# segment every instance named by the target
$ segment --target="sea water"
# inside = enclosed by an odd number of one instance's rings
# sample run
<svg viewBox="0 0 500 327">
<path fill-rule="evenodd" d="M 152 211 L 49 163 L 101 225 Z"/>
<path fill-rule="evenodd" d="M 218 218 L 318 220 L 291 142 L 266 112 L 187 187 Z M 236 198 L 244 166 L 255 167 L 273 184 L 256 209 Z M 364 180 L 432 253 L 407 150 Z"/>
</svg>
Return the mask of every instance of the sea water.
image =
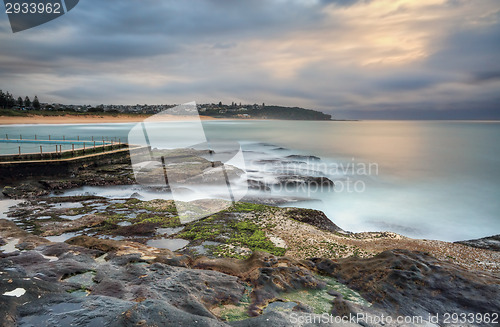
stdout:
<svg viewBox="0 0 500 327">
<path fill-rule="evenodd" d="M 318 209 L 324 211 L 328 217 L 343 229 L 355 232 L 389 230 L 411 237 L 452 241 L 482 237 L 500 233 L 500 122 L 450 121 L 374 121 L 340 122 L 228 120 L 204 121 L 203 126 L 209 140 L 216 139 L 238 141 L 244 151 L 247 170 L 255 167 L 255 162 L 264 159 L 283 158 L 289 155 L 312 155 L 320 157 L 322 161 L 306 160 L 308 165 L 299 168 L 311 175 L 326 176 L 335 182 L 335 188 L 291 190 L 285 194 L 309 197 L 318 201 L 304 201 L 289 205 Z M 33 134 L 42 135 L 51 133 L 51 137 L 116 138 L 125 141 L 133 123 L 113 124 L 80 124 L 58 125 L 56 130 L 53 125 L 20 125 L 0 126 L 0 134 Z M 169 122 L 164 126 L 167 137 L 188 137 L 187 123 Z M 137 185 L 120 189 L 86 188 L 86 192 L 105 195 L 141 193 Z M 257 174 L 263 180 L 274 177 L 257 170 Z M 155 195 L 147 194 L 146 199 Z"/>
</svg>

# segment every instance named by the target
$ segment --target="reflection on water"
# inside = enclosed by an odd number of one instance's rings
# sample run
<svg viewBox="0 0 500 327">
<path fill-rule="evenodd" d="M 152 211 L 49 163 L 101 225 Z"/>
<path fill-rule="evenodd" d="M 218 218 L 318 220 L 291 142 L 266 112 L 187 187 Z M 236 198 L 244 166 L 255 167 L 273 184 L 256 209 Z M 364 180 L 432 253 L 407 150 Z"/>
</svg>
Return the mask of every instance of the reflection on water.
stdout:
<svg viewBox="0 0 500 327">
<path fill-rule="evenodd" d="M 0 219 L 10 219 L 12 218 L 8 217 L 8 212 L 10 208 L 17 205 L 22 202 L 24 201 L 20 200 L 16 200 L 6 199 L 4 200 L 0 200 Z"/>
<path fill-rule="evenodd" d="M 162 238 L 164 239 L 149 240 L 147 243 L 148 246 L 168 249 L 172 251 L 176 251 L 184 247 L 189 244 L 189 240 L 179 239 L 168 239 Z"/>
<path fill-rule="evenodd" d="M 65 233 L 60 235 L 54 236 L 50 236 L 44 237 L 48 240 L 52 242 L 64 242 L 70 238 L 78 236 L 80 234 L 74 233 Z"/>
<path fill-rule="evenodd" d="M 0 251 L 4 251 L 2 252 L 7 253 L 18 251 L 15 246 L 19 243 L 19 239 L 17 238 L 8 238 L 3 246 L 0 246 Z"/>
</svg>

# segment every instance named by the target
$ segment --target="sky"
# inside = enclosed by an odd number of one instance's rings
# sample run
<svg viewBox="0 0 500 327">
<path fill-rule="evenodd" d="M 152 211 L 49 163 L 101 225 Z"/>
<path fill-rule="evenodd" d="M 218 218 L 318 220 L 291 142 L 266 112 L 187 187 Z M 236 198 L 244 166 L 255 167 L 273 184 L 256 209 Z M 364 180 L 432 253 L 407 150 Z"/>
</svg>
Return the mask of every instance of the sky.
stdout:
<svg viewBox="0 0 500 327">
<path fill-rule="evenodd" d="M 194 101 L 201 103 L 261 103 L 310 108 L 328 113 L 339 119 L 500 119 L 500 0 L 257 0 L 247 1 L 225 0 L 105 0 L 83 0 L 72 10 L 52 22 L 13 34 L 4 10 L 0 14 L 0 89 L 22 96 L 37 94 L 42 102 L 72 104 L 176 104 Z"/>
</svg>

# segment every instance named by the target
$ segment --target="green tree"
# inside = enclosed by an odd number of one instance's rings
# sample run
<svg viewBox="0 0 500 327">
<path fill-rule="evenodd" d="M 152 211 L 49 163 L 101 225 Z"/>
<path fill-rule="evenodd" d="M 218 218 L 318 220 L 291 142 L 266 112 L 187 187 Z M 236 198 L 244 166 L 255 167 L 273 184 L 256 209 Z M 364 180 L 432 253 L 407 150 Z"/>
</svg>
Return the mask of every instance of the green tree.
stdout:
<svg viewBox="0 0 500 327">
<path fill-rule="evenodd" d="M 0 106 L 1 108 L 5 108 L 5 104 L 6 98 L 5 100 L 5 95 L 1 89 L 0 92 Z"/>
<path fill-rule="evenodd" d="M 9 108 L 13 108 L 11 107 L 15 106 L 16 102 L 13 96 L 8 92 L 6 94 L 6 107 Z"/>
<path fill-rule="evenodd" d="M 33 107 L 37 110 L 41 109 L 40 108 L 40 103 L 37 96 L 35 95 L 33 102 Z"/>
<path fill-rule="evenodd" d="M 24 103 L 22 97 L 19 96 L 17 100 L 17 103 L 19 107 L 23 107 Z"/>
<path fill-rule="evenodd" d="M 99 107 L 99 106 L 91 108 L 90 109 L 89 107 L 88 112 L 93 112 L 91 113 L 98 112 L 104 112 L 104 109 Z"/>
<path fill-rule="evenodd" d="M 26 96 L 24 102 L 25 106 L 27 107 L 31 107 L 31 102 L 28 96 Z"/>
</svg>

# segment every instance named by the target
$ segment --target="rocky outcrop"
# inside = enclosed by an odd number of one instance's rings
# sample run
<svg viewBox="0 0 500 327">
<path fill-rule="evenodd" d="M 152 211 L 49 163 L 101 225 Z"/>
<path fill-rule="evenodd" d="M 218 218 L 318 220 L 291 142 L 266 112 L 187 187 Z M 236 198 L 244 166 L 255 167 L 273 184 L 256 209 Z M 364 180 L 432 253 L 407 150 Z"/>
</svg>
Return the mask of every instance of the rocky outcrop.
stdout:
<svg viewBox="0 0 500 327">
<path fill-rule="evenodd" d="M 108 217 L 93 214 L 89 214 L 77 219 L 68 221 L 49 221 L 40 223 L 40 228 L 43 233 L 42 236 L 58 235 L 65 232 L 82 229 L 86 227 L 92 227 L 97 226 L 103 223 Z"/>
<path fill-rule="evenodd" d="M 271 189 L 267 184 L 262 181 L 250 179 L 247 180 L 248 187 L 249 189 L 256 190 L 264 191 L 268 192 L 272 190 Z"/>
<path fill-rule="evenodd" d="M 300 160 L 304 160 L 319 161 L 320 159 L 319 157 L 310 155 L 290 155 L 286 156 L 287 159 Z"/>
<path fill-rule="evenodd" d="M 311 209 L 295 208 L 291 208 L 287 210 L 287 214 L 290 218 L 298 221 L 303 222 L 316 227 L 322 230 L 332 232 L 345 232 L 335 224 L 321 211 Z"/>
<path fill-rule="evenodd" d="M 261 252 L 254 252 L 251 257 L 246 260 L 227 259 L 217 259 L 199 258 L 193 263 L 193 267 L 199 269 L 209 269 L 223 272 L 227 274 L 237 276 L 252 286 L 253 290 L 250 295 L 252 303 L 249 309 L 249 313 L 254 316 L 259 315 L 264 307 L 270 302 L 278 297 L 283 293 L 300 290 L 312 290 L 325 288 L 325 283 L 317 279 L 312 272 L 303 264 L 299 261 L 289 258 L 278 257 Z"/>
<path fill-rule="evenodd" d="M 192 258 L 130 241 L 102 240 L 86 236 L 79 236 L 62 243 L 34 242 L 34 249 L 4 253 L 0 256 L 0 314 L 5 326 L 29 326 L 49 321 L 53 325 L 87 326 L 91 324 L 106 326 L 139 325 L 155 325 L 247 326 L 260 326 L 263 322 L 277 326 L 290 326 L 300 319 L 305 322 L 312 317 L 320 317 L 316 301 L 323 301 L 320 307 L 333 317 L 352 314 L 426 316 L 433 314 L 498 312 L 500 308 L 500 278 L 493 274 L 467 270 L 451 263 L 438 260 L 422 252 L 397 250 L 387 251 L 368 259 L 350 258 L 334 261 L 323 258 L 300 260 L 257 252 L 245 260 L 228 258 L 212 259 L 205 257 Z M 0 235 L 4 239 L 19 237 L 21 242 L 29 237 L 42 239 L 25 232 L 9 222 L 3 224 Z M 277 301 L 292 302 L 293 310 L 284 312 L 265 308 Z M 367 302 L 353 302 L 352 295 L 356 290 Z M 367 325 L 359 321 L 350 326 Z M 375 322 L 369 326 L 383 326 Z M 384 326 L 397 326 L 387 322 Z M 223 312 L 240 312 L 227 315 Z M 337 326 L 336 322 L 324 325 Z"/>
<path fill-rule="evenodd" d="M 224 211 L 205 219 L 180 225 L 173 202 L 164 200 L 142 201 L 135 199 L 107 199 L 89 196 L 82 197 L 48 198 L 21 203 L 8 214 L 12 221 L 0 220 L 0 299 L 2 303 L 0 314 L 6 326 L 28 326 L 47 321 L 56 326 L 96 324 L 106 326 L 157 324 L 171 325 L 194 324 L 209 326 L 260 326 L 263 322 L 278 326 L 293 326 L 299 317 L 304 321 L 325 313 L 335 317 L 360 314 L 378 317 L 384 315 L 427 316 L 460 313 L 484 314 L 500 311 L 500 278 L 493 273 L 472 270 L 471 266 L 457 265 L 450 258 L 439 260 L 427 253 L 404 250 L 389 250 L 372 257 L 348 244 L 404 244 L 411 241 L 380 233 L 363 235 L 345 233 L 319 211 L 296 208 L 280 208 L 248 203 L 238 203 Z M 70 227 L 83 227 L 77 234 L 92 234 L 75 236 L 64 243 L 54 243 L 28 232 L 32 226 L 57 228 L 58 224 L 65 230 Z M 447 256 L 486 253 L 494 265 L 496 252 L 449 243 Z M 151 246 L 149 241 L 169 238 L 189 243 L 176 252 Z M 349 258 L 333 260 L 319 249 L 332 249 Z M 382 326 L 382 324 L 357 321 L 350 326 Z M 92 218 L 96 210 L 107 219 L 101 224 Z M 430 245 L 424 241 L 414 244 L 413 248 Z M 299 244 L 297 232 L 306 235 Z M 320 254 L 322 258 L 298 260 Z M 105 238 L 119 235 L 121 240 Z M 384 322 L 386 327 L 400 325 Z M 362 260 L 359 255 L 370 257 Z"/>
<path fill-rule="evenodd" d="M 27 182 L 11 186 L 5 186 L 2 190 L 2 194 L 7 197 L 13 199 L 27 198 L 31 198 L 48 195 L 51 192 L 48 190 L 43 188 L 39 183 L 35 182 Z"/>
<path fill-rule="evenodd" d="M 277 177 L 277 184 L 288 187 L 304 185 L 311 187 L 315 187 L 315 191 L 316 190 L 323 187 L 334 187 L 334 182 L 329 179 L 325 177 L 306 176 L 296 175 L 283 175 Z"/>
<path fill-rule="evenodd" d="M 489 250 L 494 251 L 500 251 L 500 235 L 495 235 L 493 236 L 471 240 L 454 242 L 461 244 L 477 248 Z"/>
<path fill-rule="evenodd" d="M 442 319 L 445 313 L 452 314 L 470 313 L 477 314 L 500 312 L 500 278 L 495 275 L 483 272 L 466 270 L 450 263 L 440 261 L 422 252 L 401 250 L 393 250 L 384 252 L 372 258 L 366 259 L 353 258 L 343 259 L 336 262 L 325 259 L 313 259 L 314 267 L 321 273 L 333 276 L 353 289 L 357 290 L 366 299 L 373 304 L 373 308 L 397 315 L 419 316 L 426 317 L 430 314 L 438 314 Z"/>
<path fill-rule="evenodd" d="M 34 198 L 47 195 L 51 193 L 73 188 L 85 186 L 127 185 L 135 184 L 132 168 L 129 164 L 112 164 L 87 169 L 76 170 L 71 173 L 66 174 L 62 173 L 57 176 L 57 178 L 46 179 L 43 177 L 6 181 L 11 184 L 6 186 L 1 190 L 4 195 L 12 199 L 29 198 Z"/>
</svg>

